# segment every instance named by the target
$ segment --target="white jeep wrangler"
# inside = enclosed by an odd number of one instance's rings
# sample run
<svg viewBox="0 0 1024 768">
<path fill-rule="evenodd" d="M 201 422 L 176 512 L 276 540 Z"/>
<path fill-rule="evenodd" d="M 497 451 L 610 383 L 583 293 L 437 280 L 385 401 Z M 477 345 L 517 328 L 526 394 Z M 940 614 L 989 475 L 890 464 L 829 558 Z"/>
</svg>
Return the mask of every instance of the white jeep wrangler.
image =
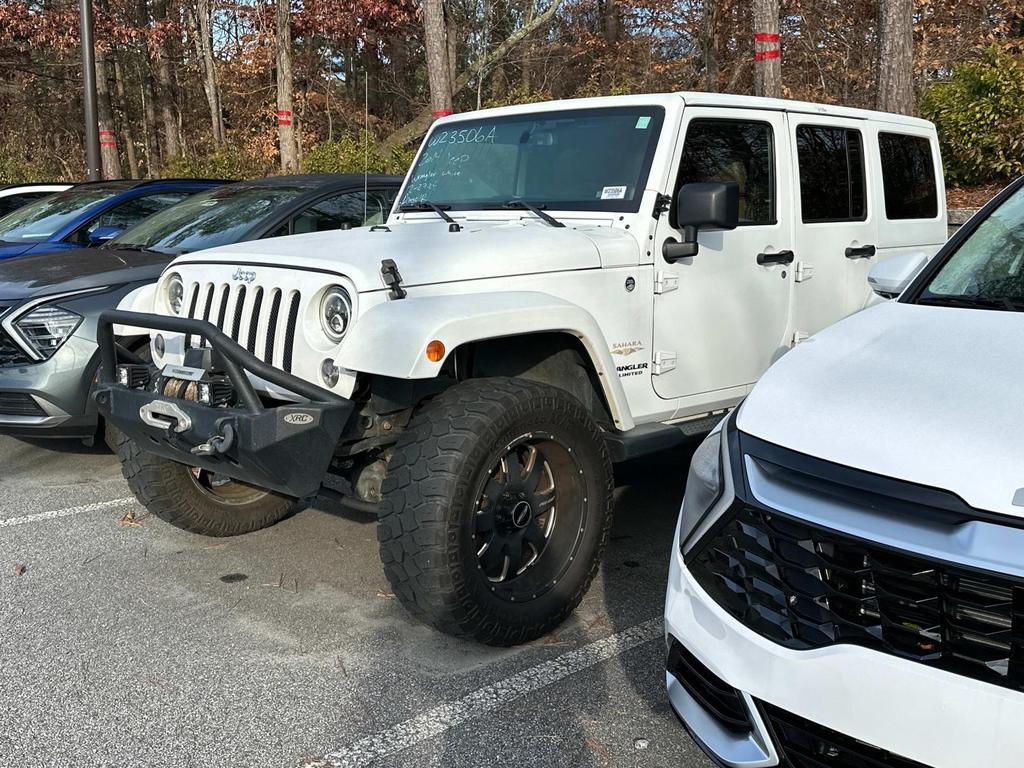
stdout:
<svg viewBox="0 0 1024 768">
<path fill-rule="evenodd" d="M 914 250 L 930 257 L 946 238 L 944 187 L 934 127 L 918 119 L 803 103 L 690 93 L 589 99 L 487 110 L 438 120 L 427 135 L 386 225 L 245 243 L 179 257 L 156 286 L 154 315 L 114 310 L 101 317 L 102 374 L 96 395 L 102 414 L 123 433 L 119 452 L 130 488 L 152 513 L 189 531 L 218 536 L 241 534 L 274 524 L 307 499 L 328 494 L 379 515 L 380 555 L 395 593 L 416 615 L 444 631 L 500 645 L 526 641 L 550 631 L 577 606 L 597 570 L 611 523 L 614 462 L 669 447 L 709 429 L 790 346 L 871 301 L 866 272 L 876 260 Z M 114 326 L 146 327 L 152 335 L 152 366 L 118 356 Z"/>
</svg>

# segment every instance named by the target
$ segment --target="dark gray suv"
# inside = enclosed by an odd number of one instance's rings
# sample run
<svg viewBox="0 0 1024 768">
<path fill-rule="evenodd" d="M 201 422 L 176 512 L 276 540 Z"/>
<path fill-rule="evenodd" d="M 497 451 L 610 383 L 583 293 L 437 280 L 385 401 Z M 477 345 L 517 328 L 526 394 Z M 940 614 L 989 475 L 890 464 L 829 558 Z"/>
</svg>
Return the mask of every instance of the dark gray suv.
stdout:
<svg viewBox="0 0 1024 768">
<path fill-rule="evenodd" d="M 99 421 L 90 393 L 97 372 L 96 318 L 102 310 L 116 308 L 129 294 L 156 281 L 166 265 L 180 254 L 232 243 L 285 235 L 355 227 L 385 221 L 401 182 L 401 177 L 321 174 L 277 177 L 236 183 L 197 194 L 151 217 L 101 247 L 17 258 L 0 264 L 0 433 L 19 436 L 80 438 L 90 443 L 98 433 Z M 148 338 L 125 329 L 118 352 L 128 361 L 148 354 Z"/>
</svg>

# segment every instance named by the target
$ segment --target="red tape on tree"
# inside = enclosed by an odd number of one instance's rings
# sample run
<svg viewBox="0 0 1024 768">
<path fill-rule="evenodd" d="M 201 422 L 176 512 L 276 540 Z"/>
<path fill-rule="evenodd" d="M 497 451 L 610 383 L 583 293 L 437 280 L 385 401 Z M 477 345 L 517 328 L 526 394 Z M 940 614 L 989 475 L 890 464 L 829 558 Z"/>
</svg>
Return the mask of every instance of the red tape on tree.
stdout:
<svg viewBox="0 0 1024 768">
<path fill-rule="evenodd" d="M 111 130 L 99 130 L 100 146 L 103 147 L 117 147 L 116 141 L 115 132 Z"/>
<path fill-rule="evenodd" d="M 292 125 L 292 112 L 289 110 L 280 110 L 276 113 L 278 117 L 277 122 L 279 126 L 288 126 Z"/>
<path fill-rule="evenodd" d="M 439 118 L 449 116 L 455 113 L 451 110 L 436 110 L 431 113 L 434 118 Z"/>
<path fill-rule="evenodd" d="M 780 59 L 780 35 L 776 33 L 759 32 L 754 34 L 755 48 L 760 45 L 762 50 L 755 50 L 754 60 L 757 62 L 776 59 Z"/>
</svg>

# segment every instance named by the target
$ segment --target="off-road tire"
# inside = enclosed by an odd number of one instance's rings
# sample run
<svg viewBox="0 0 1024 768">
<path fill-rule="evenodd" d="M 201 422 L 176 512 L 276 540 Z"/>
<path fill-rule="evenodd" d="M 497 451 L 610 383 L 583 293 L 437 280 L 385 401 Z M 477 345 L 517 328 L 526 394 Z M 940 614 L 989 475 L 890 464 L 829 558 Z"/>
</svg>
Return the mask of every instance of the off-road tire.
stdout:
<svg viewBox="0 0 1024 768">
<path fill-rule="evenodd" d="M 270 492 L 255 500 L 241 504 L 228 504 L 218 501 L 202 491 L 192 479 L 189 467 L 141 450 L 136 442 L 118 432 L 117 453 L 121 463 L 123 475 L 136 498 L 154 516 L 183 530 L 211 537 L 227 537 L 245 534 L 268 527 L 280 521 L 299 507 L 299 502 L 293 498 Z"/>
<path fill-rule="evenodd" d="M 492 378 L 462 382 L 422 405 L 398 440 L 383 487 L 384 500 L 378 526 L 380 553 L 387 577 L 397 597 L 416 617 L 448 634 L 504 647 L 542 637 L 563 622 L 580 603 L 599 567 L 612 521 L 613 471 L 602 433 L 583 405 L 568 392 L 543 384 L 520 379 Z M 586 523 L 580 529 L 576 553 L 555 586 L 537 598 L 514 603 L 496 596 L 479 564 L 471 533 L 482 473 L 487 475 L 489 458 L 519 435 L 537 430 L 559 435 L 579 468 Z"/>
</svg>

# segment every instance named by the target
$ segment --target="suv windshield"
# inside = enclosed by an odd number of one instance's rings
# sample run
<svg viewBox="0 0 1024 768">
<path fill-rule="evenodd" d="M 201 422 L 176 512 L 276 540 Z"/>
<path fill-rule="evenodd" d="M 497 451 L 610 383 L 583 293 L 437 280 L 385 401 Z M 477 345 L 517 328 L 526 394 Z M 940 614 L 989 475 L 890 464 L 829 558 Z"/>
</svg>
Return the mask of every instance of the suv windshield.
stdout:
<svg viewBox="0 0 1024 768">
<path fill-rule="evenodd" d="M 177 254 L 235 243 L 255 225 L 278 210 L 280 206 L 309 191 L 309 187 L 295 186 L 227 186 L 200 193 L 154 215 L 110 241 L 108 248 L 137 248 Z"/>
<path fill-rule="evenodd" d="M 15 243 L 46 241 L 84 212 L 115 196 L 124 190 L 108 188 L 88 188 L 67 191 L 46 197 L 22 207 L 0 219 L 0 241 Z"/>
<path fill-rule="evenodd" d="M 1024 186 L 992 212 L 946 261 L 918 299 L 919 303 L 944 303 L 988 308 L 1017 309 L 1024 308 Z"/>
<path fill-rule="evenodd" d="M 518 199 L 547 209 L 628 212 L 638 211 L 664 117 L 664 110 L 654 105 L 531 113 L 449 122 L 432 130 L 411 172 L 400 205 L 412 205 L 424 201 L 458 210 L 496 208 Z"/>
</svg>

